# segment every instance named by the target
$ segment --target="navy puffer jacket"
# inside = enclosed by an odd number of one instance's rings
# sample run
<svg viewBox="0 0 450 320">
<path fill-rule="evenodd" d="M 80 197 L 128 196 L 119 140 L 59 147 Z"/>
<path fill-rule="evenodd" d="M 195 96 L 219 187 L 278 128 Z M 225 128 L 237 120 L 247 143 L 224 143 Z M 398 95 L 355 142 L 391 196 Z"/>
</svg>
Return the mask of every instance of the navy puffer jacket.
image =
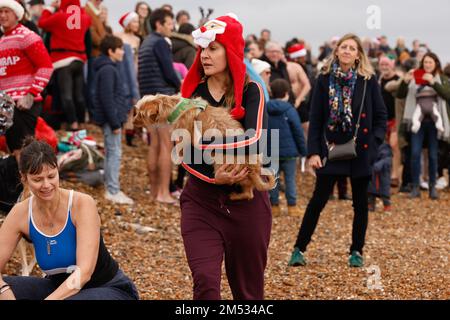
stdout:
<svg viewBox="0 0 450 320">
<path fill-rule="evenodd" d="M 95 77 L 94 85 L 95 87 L 95 92 L 93 116 L 93 120 L 99 125 L 109 124 L 112 130 L 120 128 L 127 119 L 127 114 L 130 109 L 124 89 L 123 80 L 120 75 L 118 65 L 105 55 L 101 55 L 94 61 Z"/>
<path fill-rule="evenodd" d="M 303 131 L 298 113 L 294 107 L 290 103 L 274 99 L 276 100 L 270 100 L 267 104 L 267 108 L 269 116 L 269 130 L 275 129 L 279 129 L 279 158 L 289 158 L 301 156 L 306 156 L 306 145 Z M 271 154 L 273 154 L 273 150 L 271 150 Z"/>
</svg>

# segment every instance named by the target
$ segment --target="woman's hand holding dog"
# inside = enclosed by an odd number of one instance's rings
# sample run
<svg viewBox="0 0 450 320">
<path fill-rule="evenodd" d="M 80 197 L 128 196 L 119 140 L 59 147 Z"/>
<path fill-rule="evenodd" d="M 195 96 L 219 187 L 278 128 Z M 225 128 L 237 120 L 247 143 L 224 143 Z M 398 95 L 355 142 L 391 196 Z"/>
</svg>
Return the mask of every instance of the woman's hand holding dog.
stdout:
<svg viewBox="0 0 450 320">
<path fill-rule="evenodd" d="M 223 164 L 216 170 L 215 175 L 215 183 L 219 185 L 227 184 L 230 185 L 240 182 L 246 178 L 248 174 L 248 170 L 246 166 L 241 170 L 239 172 L 239 166 L 232 164 Z M 230 171 L 231 167 L 233 169 Z"/>
</svg>

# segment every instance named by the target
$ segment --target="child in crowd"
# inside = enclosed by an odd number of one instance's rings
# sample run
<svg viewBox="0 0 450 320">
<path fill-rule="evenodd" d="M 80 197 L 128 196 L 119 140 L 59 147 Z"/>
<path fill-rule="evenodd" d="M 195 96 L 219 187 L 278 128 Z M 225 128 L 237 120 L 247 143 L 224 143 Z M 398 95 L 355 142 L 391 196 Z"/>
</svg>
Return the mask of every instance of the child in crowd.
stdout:
<svg viewBox="0 0 450 320">
<path fill-rule="evenodd" d="M 93 117 L 95 122 L 103 128 L 104 140 L 106 154 L 105 159 L 105 188 L 106 186 L 105 198 L 115 203 L 124 204 L 133 204 L 133 200 L 124 194 L 120 189 L 119 179 L 122 149 L 121 141 L 122 135 L 122 125 L 127 121 L 127 114 L 130 109 L 124 89 L 124 84 L 119 71 L 118 63 L 122 61 L 124 56 L 123 42 L 120 38 L 113 36 L 106 36 L 102 41 L 100 47 L 102 53 L 96 60 L 94 64 L 94 68 L 96 72 L 94 83 L 95 87 L 95 95 Z"/>
<path fill-rule="evenodd" d="M 380 197 L 383 202 L 385 212 L 389 212 L 391 209 L 390 193 L 392 160 L 392 150 L 389 144 L 383 142 L 378 149 L 377 158 L 373 166 L 372 180 L 369 184 L 369 190 L 368 188 L 369 198 L 369 211 L 375 211 L 376 203 L 376 197 Z"/>
<path fill-rule="evenodd" d="M 285 191 L 288 204 L 288 214 L 292 216 L 300 216 L 301 212 L 296 203 L 297 198 L 296 181 L 297 161 L 298 155 L 306 156 L 306 150 L 305 139 L 299 116 L 296 110 L 292 104 L 288 103 L 290 86 L 286 80 L 282 79 L 276 79 L 270 85 L 273 100 L 272 98 L 267 104 L 267 108 L 269 115 L 269 133 L 273 130 L 279 130 L 279 172 L 283 172 L 286 186 Z M 272 206 L 272 212 L 274 216 L 280 215 L 279 202 L 279 182 L 277 185 L 270 193 L 270 198 Z"/>
</svg>

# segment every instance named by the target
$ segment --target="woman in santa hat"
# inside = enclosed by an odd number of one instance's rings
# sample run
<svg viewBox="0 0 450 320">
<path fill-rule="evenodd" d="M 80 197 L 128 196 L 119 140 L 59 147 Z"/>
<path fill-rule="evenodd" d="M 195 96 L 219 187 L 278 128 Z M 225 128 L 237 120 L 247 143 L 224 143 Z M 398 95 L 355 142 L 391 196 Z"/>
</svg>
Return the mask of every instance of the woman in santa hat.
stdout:
<svg viewBox="0 0 450 320">
<path fill-rule="evenodd" d="M 9 150 L 18 160 L 23 141 L 28 136 L 34 136 L 38 117 L 41 111 L 43 98 L 41 94 L 48 83 L 53 71 L 52 62 L 41 38 L 20 23 L 25 13 L 24 9 L 16 0 L 0 0 L 0 24 L 3 34 L 0 38 L 0 90 L 12 97 L 16 104 L 13 119 L 13 124 L 5 134 Z"/>
<path fill-rule="evenodd" d="M 139 47 L 141 42 L 139 37 L 135 35 L 139 30 L 139 15 L 135 12 L 129 12 L 120 17 L 119 23 L 123 28 L 123 32 L 117 32 L 115 35 L 120 38 L 121 38 L 124 43 L 130 45 L 133 51 L 134 57 L 134 61 L 136 70 L 137 72 L 138 55 Z"/>
<path fill-rule="evenodd" d="M 187 257 L 194 281 L 194 299 L 216 300 L 221 298 L 220 291 L 221 269 L 224 256 L 228 280 L 234 299 L 264 299 L 264 272 L 266 265 L 272 218 L 268 193 L 255 191 L 253 200 L 233 201 L 229 200 L 229 194 L 238 188 L 237 183 L 246 178 L 248 173 L 245 169 L 239 172 L 230 165 L 225 164 L 215 172 L 213 166 L 184 159 L 183 167 L 191 174 L 180 198 L 181 210 L 181 229 Z M 246 148 L 259 144 L 263 130 L 267 128 L 267 113 L 265 109 L 264 95 L 260 85 L 249 80 L 244 63 L 244 40 L 242 34 L 243 27 L 235 15 L 229 14 L 208 22 L 199 29 L 193 32 L 194 40 L 199 47 L 195 60 L 183 84 L 182 96 L 186 98 L 202 97 L 212 106 L 229 109 L 232 116 L 243 124 L 244 130 L 253 129 L 251 133 L 240 137 L 233 143 L 226 143 L 217 138 L 211 144 L 201 140 L 199 147 L 190 151 L 200 155 L 201 160 L 203 150 L 209 149 L 235 152 L 237 148 Z M 196 154 L 191 159 L 197 159 Z"/>
</svg>

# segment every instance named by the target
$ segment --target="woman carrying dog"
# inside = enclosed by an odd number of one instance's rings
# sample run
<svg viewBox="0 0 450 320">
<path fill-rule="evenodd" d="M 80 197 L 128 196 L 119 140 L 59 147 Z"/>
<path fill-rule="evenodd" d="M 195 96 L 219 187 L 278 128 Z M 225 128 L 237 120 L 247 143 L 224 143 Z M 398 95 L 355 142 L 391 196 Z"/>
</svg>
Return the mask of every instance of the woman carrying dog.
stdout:
<svg viewBox="0 0 450 320">
<path fill-rule="evenodd" d="M 235 184 L 245 179 L 248 173 L 245 168 L 239 172 L 230 165 L 225 164 L 214 173 L 214 168 L 203 161 L 198 163 L 184 161 L 183 165 L 190 174 L 180 199 L 181 209 L 181 230 L 188 262 L 193 277 L 194 287 L 194 299 L 220 300 L 221 267 L 225 256 L 225 266 L 228 279 L 234 299 L 264 299 L 264 272 L 266 265 L 272 218 L 268 193 L 256 191 L 252 200 L 231 201 L 228 196 L 235 188 Z M 244 63 L 244 40 L 242 35 L 243 27 L 232 13 L 210 21 L 193 33 L 194 41 L 200 46 L 193 64 L 183 84 L 182 96 L 186 98 L 201 97 L 214 107 L 230 108 L 231 115 L 242 124 L 244 130 L 253 129 L 252 134 L 238 137 L 236 144 L 213 141 L 215 152 L 245 148 L 259 143 L 262 132 L 267 128 L 267 116 L 262 89 L 254 82 L 249 82 Z M 201 152 L 206 143 L 199 145 L 195 152 Z"/>
<path fill-rule="evenodd" d="M 36 277 L 0 277 L 0 300 L 44 300 L 138 300 L 138 294 L 133 283 L 120 269 L 116 261 L 111 257 L 104 244 L 100 231 L 100 220 L 95 202 L 89 195 L 60 188 L 57 160 L 55 153 L 49 145 L 44 142 L 30 140 L 25 143 L 20 155 L 19 169 L 23 183 L 33 195 L 13 207 L 0 229 L 0 270 L 3 270 L 22 236 L 33 244 L 38 264 L 45 274 L 46 278 Z"/>
<path fill-rule="evenodd" d="M 368 221 L 368 186 L 372 171 L 371 167 L 379 145 L 384 141 L 387 123 L 387 113 L 376 77 L 362 46 L 360 39 L 352 34 L 347 34 L 340 39 L 329 60 L 317 80 L 312 98 L 309 133 L 307 141 L 308 163 L 311 168 L 316 170 L 316 183 L 312 198 L 308 205 L 303 219 L 289 264 L 291 266 L 306 265 L 304 254 L 314 232 L 321 212 L 325 206 L 333 189 L 334 182 L 341 177 L 350 177 L 351 181 L 354 213 L 351 252 L 349 262 L 350 266 L 357 267 L 363 266 L 363 259 L 362 254 Z M 331 161 L 330 156 L 333 150 L 327 151 L 340 146 L 356 137 L 356 157 L 348 160 L 335 160 Z"/>
</svg>

